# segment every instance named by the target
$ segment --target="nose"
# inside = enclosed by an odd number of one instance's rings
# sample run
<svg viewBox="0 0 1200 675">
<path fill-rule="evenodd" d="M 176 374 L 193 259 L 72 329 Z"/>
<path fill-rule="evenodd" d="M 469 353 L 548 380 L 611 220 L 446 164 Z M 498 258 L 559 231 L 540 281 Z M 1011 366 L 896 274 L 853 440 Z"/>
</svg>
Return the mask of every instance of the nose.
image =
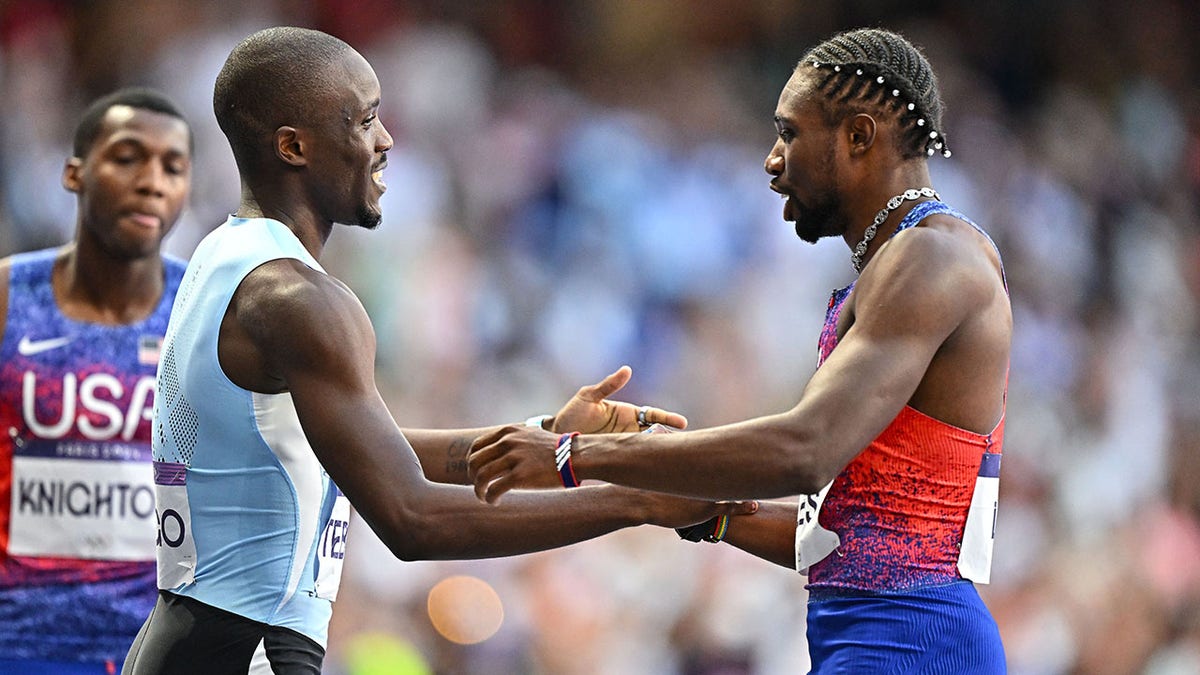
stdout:
<svg viewBox="0 0 1200 675">
<path fill-rule="evenodd" d="M 380 135 L 377 137 L 376 146 L 376 151 L 382 153 L 389 151 L 393 147 L 394 141 L 381 120 L 379 122 Z"/>
<path fill-rule="evenodd" d="M 145 161 L 138 172 L 135 188 L 141 194 L 161 197 L 165 194 L 166 184 L 166 169 L 157 161 Z"/>
<path fill-rule="evenodd" d="M 769 175 L 778 176 L 782 174 L 784 167 L 784 162 L 780 142 L 776 141 L 774 145 L 764 161 L 764 169 Z"/>
</svg>

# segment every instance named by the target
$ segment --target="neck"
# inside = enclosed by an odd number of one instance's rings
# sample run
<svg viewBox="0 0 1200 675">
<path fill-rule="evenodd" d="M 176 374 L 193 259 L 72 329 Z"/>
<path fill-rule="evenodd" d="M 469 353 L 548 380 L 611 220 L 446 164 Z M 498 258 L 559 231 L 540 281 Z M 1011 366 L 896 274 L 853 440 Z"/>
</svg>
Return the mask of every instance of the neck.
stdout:
<svg viewBox="0 0 1200 675">
<path fill-rule="evenodd" d="M 924 161 L 920 161 L 916 171 L 896 171 L 889 181 L 881 182 L 877 188 L 870 191 L 871 196 L 858 201 L 859 208 L 854 227 L 849 228 L 844 238 L 852 252 L 852 265 L 859 272 L 889 237 L 892 230 L 918 202 L 938 198 L 931 188 L 931 181 Z"/>
<path fill-rule="evenodd" d="M 157 251 L 150 255 L 131 259 L 117 259 L 100 250 L 85 238 L 65 248 L 65 253 L 56 261 L 52 275 L 52 285 L 55 297 L 63 314 L 75 320 L 112 325 L 119 325 L 135 323 L 149 316 L 159 304 L 164 288 L 164 269 L 162 259 Z"/>
<path fill-rule="evenodd" d="M 315 212 L 307 207 L 303 199 L 290 197 L 287 190 L 274 191 L 260 188 L 256 190 L 243 182 L 240 205 L 235 215 L 244 218 L 269 218 L 280 222 L 290 229 L 297 237 L 305 248 L 315 259 L 319 260 L 325 245 L 332 231 L 333 223 L 316 217 Z"/>
</svg>

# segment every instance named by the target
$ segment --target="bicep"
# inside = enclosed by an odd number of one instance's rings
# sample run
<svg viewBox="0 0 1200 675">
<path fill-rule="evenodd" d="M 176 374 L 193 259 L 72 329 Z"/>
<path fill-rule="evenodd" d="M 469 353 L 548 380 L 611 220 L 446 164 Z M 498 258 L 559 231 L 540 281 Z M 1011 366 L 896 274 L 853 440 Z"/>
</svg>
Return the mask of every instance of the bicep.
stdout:
<svg viewBox="0 0 1200 675">
<path fill-rule="evenodd" d="M 349 290 L 331 280 L 309 278 L 294 285 L 284 284 L 250 314 L 258 322 L 252 336 L 273 371 L 280 375 L 290 393 L 307 440 L 323 466 L 364 516 L 373 520 L 386 512 L 394 491 L 415 489 L 422 479 L 417 461 L 377 390 L 374 378 L 375 337 L 367 313 Z"/>
<path fill-rule="evenodd" d="M 799 414 L 827 421 L 823 434 L 834 451 L 828 454 L 827 475 L 834 475 L 883 430 L 916 392 L 939 348 L 962 320 L 969 298 L 962 298 L 956 286 L 954 270 L 938 254 L 938 242 L 917 241 L 913 237 L 908 246 L 894 250 L 860 280 L 855 290 L 853 323 L 811 380 L 798 407 Z"/>
</svg>

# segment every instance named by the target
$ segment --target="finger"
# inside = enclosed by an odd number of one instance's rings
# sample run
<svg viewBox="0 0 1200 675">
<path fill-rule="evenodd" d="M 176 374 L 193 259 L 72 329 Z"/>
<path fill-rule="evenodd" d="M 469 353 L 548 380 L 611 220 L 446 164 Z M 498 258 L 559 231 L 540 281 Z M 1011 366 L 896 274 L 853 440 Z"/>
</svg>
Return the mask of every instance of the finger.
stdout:
<svg viewBox="0 0 1200 675">
<path fill-rule="evenodd" d="M 648 424 L 659 423 L 680 429 L 686 428 L 688 422 L 686 418 L 681 414 L 663 410 L 658 408 L 646 407 L 645 419 Z"/>
<path fill-rule="evenodd" d="M 480 480 L 481 474 L 488 465 L 496 459 L 499 453 L 495 445 L 489 444 L 483 444 L 477 439 L 468 452 L 466 458 L 468 479 L 472 482 Z"/>
<path fill-rule="evenodd" d="M 469 453 L 473 453 L 479 449 L 493 444 L 510 431 L 510 427 L 501 427 L 501 428 L 489 431 L 475 438 L 472 443 Z"/>
<path fill-rule="evenodd" d="M 475 478 L 473 487 L 475 495 L 480 501 L 487 502 L 486 493 L 487 483 Z"/>
<path fill-rule="evenodd" d="M 738 500 L 740 501 L 718 502 L 717 505 L 719 515 L 727 515 L 731 516 L 748 515 L 758 512 L 759 504 L 757 500 Z"/>
<path fill-rule="evenodd" d="M 625 386 L 632 377 L 632 370 L 629 366 L 625 365 L 606 377 L 599 383 L 582 387 L 578 393 L 579 397 L 592 402 L 596 402 L 607 398 Z"/>
<path fill-rule="evenodd" d="M 477 496 L 483 500 L 483 489 L 503 472 L 507 470 L 501 457 L 495 455 L 494 448 L 487 448 L 477 455 L 468 457 L 468 474 L 475 487 Z"/>
<path fill-rule="evenodd" d="M 498 503 L 503 495 L 514 487 L 512 475 L 508 474 L 500 477 L 488 484 L 486 487 L 484 498 L 487 503 L 492 504 Z"/>
</svg>

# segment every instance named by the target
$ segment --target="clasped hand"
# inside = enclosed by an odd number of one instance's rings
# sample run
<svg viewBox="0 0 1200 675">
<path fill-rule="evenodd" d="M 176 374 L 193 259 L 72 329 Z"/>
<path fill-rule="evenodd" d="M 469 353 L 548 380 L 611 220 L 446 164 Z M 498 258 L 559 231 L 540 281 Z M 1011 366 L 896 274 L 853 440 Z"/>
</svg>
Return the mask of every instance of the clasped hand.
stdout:
<svg viewBox="0 0 1200 675">
<path fill-rule="evenodd" d="M 563 487 L 555 464 L 555 450 L 560 434 L 576 431 L 586 434 L 637 432 L 656 422 L 679 428 L 685 428 L 688 422 L 683 415 L 651 407 L 640 407 L 624 402 L 607 400 L 609 396 L 622 388 L 631 379 L 632 371 L 628 366 L 623 366 L 598 383 L 581 387 L 571 399 L 554 415 L 552 432 L 516 424 L 510 425 L 476 439 L 467 458 L 469 478 L 474 482 L 477 497 L 493 504 L 508 490 L 520 488 L 535 489 Z"/>
</svg>

